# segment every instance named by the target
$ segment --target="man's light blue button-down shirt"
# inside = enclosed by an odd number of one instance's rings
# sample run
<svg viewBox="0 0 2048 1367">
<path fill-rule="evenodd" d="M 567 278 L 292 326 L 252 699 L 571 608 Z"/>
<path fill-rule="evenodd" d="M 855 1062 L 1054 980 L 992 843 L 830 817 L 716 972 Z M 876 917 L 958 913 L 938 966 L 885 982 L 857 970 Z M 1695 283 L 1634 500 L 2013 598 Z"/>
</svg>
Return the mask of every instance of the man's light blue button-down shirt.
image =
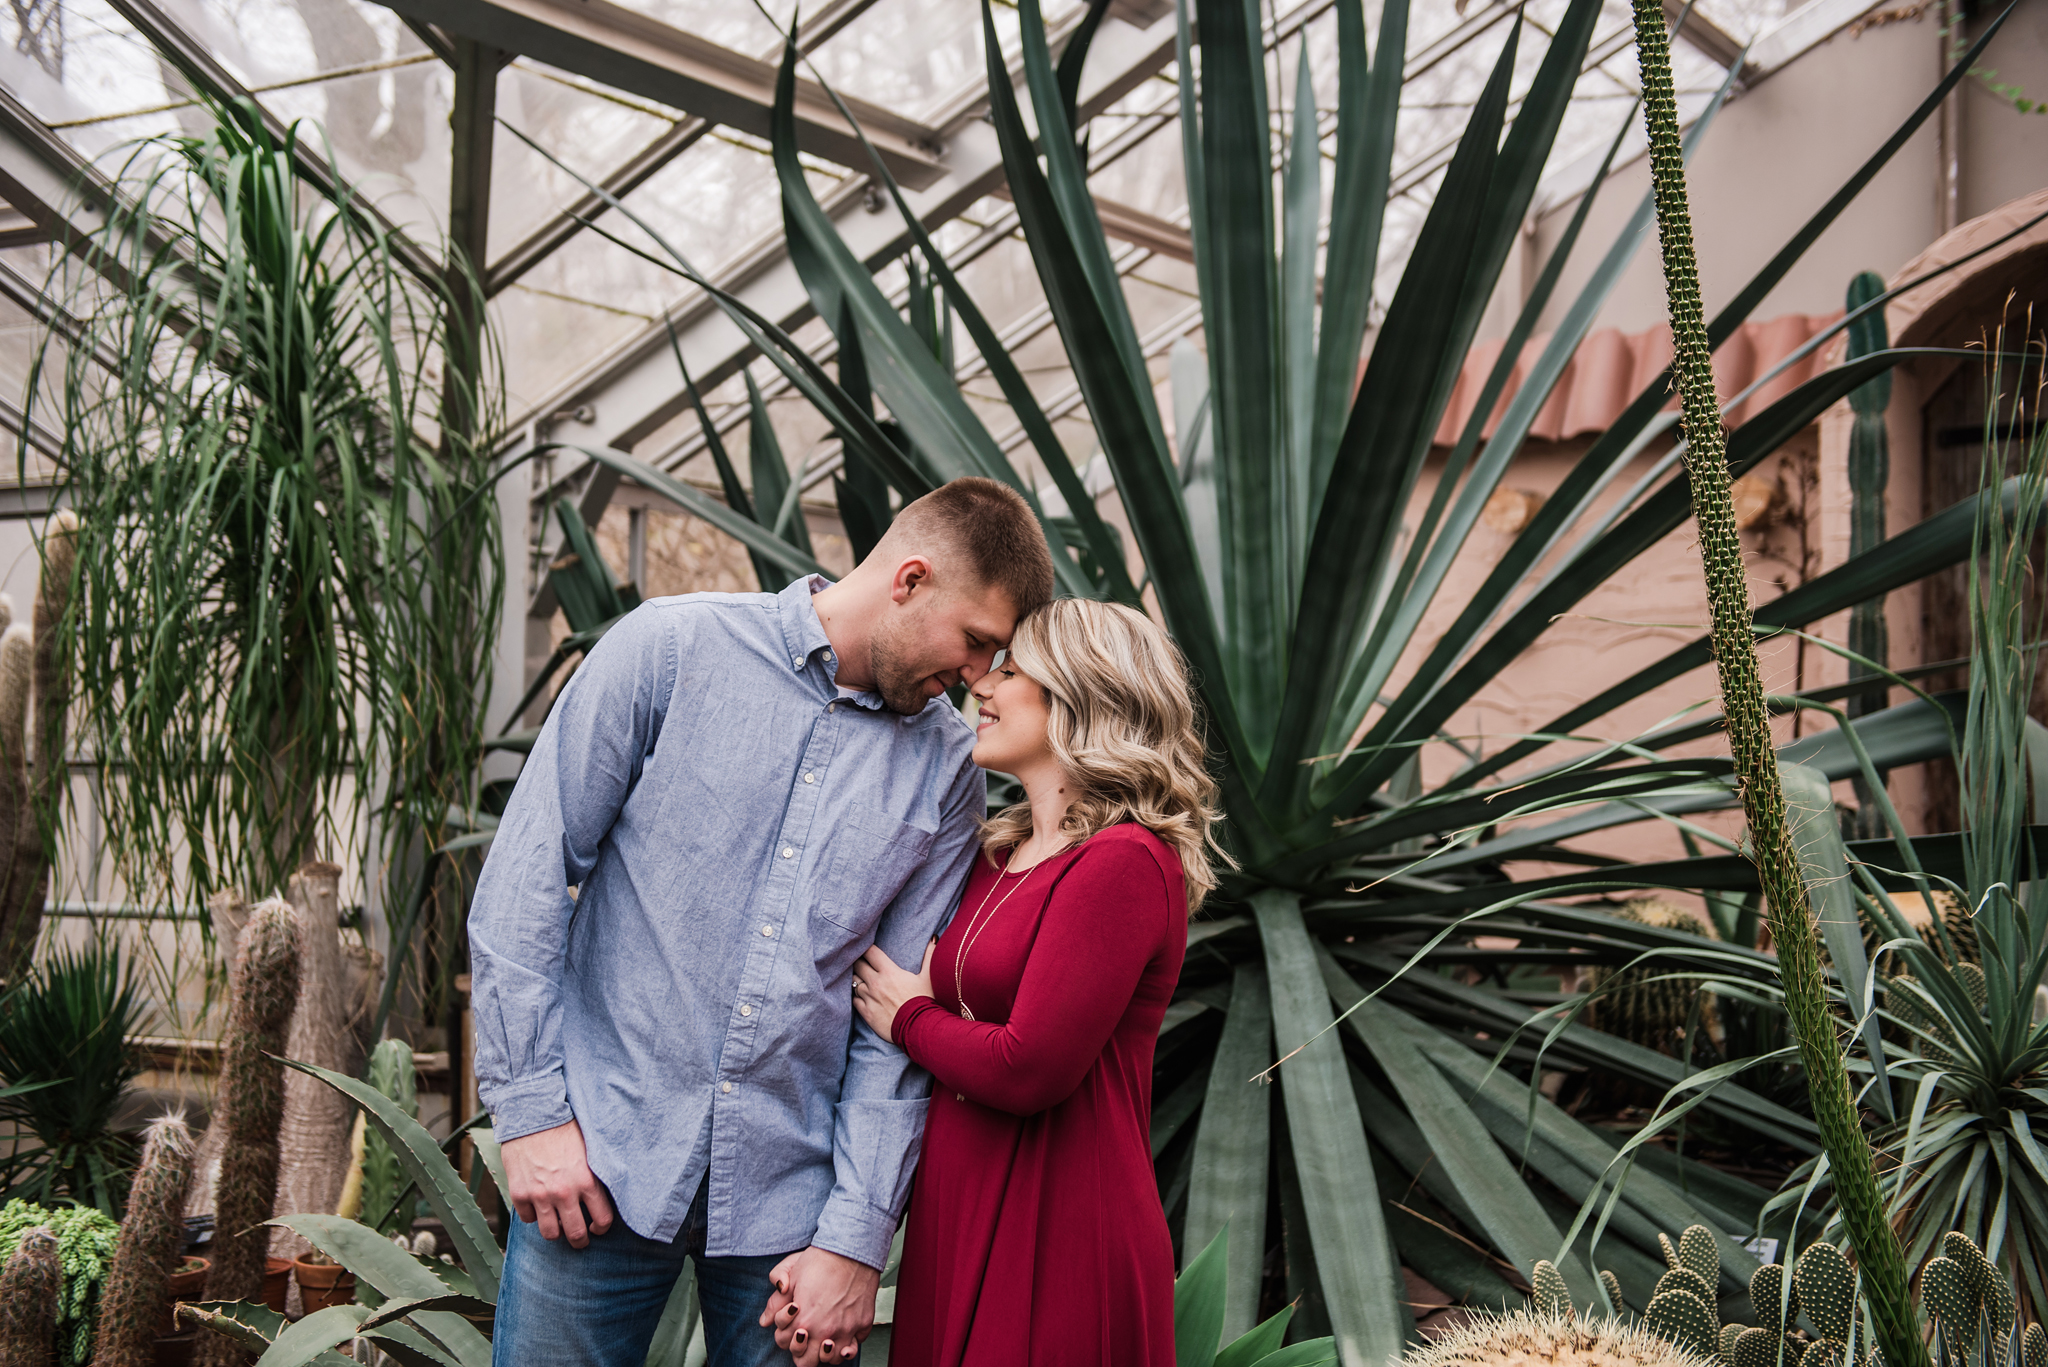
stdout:
<svg viewBox="0 0 2048 1367">
<path fill-rule="evenodd" d="M 809 577 L 776 594 L 699 594 L 648 601 L 617 623 L 592 651 L 561 695 L 520 776 L 477 886 L 469 922 L 478 1089 L 502 1140 L 579 1120 L 593 1173 L 608 1186 L 626 1226 L 647 1237 L 672 1240 L 708 1173 L 710 1256 L 776 1255 L 812 1244 L 881 1268 L 905 1201 L 919 1149 L 930 1080 L 851 1013 L 851 965 L 873 943 L 912 970 L 958 902 L 987 798 L 968 726 L 942 697 L 911 718 L 885 710 L 877 694 L 840 695 L 832 651 L 810 598 L 826 582 Z"/>
</svg>

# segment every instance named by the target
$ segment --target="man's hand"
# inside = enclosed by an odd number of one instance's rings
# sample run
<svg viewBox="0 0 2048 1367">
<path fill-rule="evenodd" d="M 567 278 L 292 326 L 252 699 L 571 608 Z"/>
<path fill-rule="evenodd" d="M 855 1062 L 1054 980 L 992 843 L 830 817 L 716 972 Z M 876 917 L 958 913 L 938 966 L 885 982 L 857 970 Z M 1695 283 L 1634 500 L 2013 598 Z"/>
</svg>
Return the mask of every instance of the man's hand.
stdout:
<svg viewBox="0 0 2048 1367">
<path fill-rule="evenodd" d="M 591 1235 L 603 1235 L 611 1228 L 614 1216 L 606 1191 L 588 1167 L 586 1146 L 577 1121 L 571 1120 L 562 1125 L 503 1143 L 501 1152 L 512 1204 L 520 1219 L 537 1224 L 544 1238 L 552 1240 L 565 1235 L 573 1248 L 586 1248 Z"/>
<path fill-rule="evenodd" d="M 809 1248 L 790 1255 L 770 1272 L 774 1289 L 758 1323 L 774 1329 L 777 1345 L 791 1353 L 796 1367 L 852 1362 L 872 1327 L 880 1273 L 866 1265 L 820 1248 Z"/>
</svg>

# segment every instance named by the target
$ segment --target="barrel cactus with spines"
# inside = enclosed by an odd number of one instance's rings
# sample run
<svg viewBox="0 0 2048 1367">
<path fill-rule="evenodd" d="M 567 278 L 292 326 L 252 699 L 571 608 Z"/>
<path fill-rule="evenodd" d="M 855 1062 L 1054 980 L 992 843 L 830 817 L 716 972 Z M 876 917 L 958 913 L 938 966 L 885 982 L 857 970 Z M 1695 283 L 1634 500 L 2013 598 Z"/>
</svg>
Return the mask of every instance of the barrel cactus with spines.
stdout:
<svg viewBox="0 0 2048 1367">
<path fill-rule="evenodd" d="M 1398 1360 L 1398 1367 L 1494 1367 L 1511 1362 L 1526 1367 L 1712 1367 L 1709 1359 L 1642 1325 L 1594 1316 L 1544 1315 L 1529 1307 L 1504 1314 L 1481 1312 L 1415 1346 Z"/>
<path fill-rule="evenodd" d="M 1569 1291 L 1558 1269 L 1549 1260 L 1539 1260 L 1534 1266 L 1531 1278 L 1531 1306 L 1539 1314 L 1553 1316 L 1568 1316 L 1574 1313 Z"/>
<path fill-rule="evenodd" d="M 1704 1300 L 1690 1289 L 1660 1290 L 1650 1301 L 1644 1312 L 1643 1321 L 1652 1332 L 1685 1350 L 1701 1357 L 1715 1356 L 1719 1345 L 1718 1325 L 1714 1312 Z"/>
<path fill-rule="evenodd" d="M 1823 1337 L 1846 1343 L 1851 1339 L 1855 1316 L 1855 1275 L 1845 1255 L 1834 1244 L 1815 1242 L 1798 1257 L 1794 1274 L 1798 1313 L 1804 1313 Z"/>
<path fill-rule="evenodd" d="M 1748 1293 L 1758 1326 L 1782 1334 L 1799 1312 L 1796 1289 L 1788 1292 L 1785 1268 L 1780 1264 L 1772 1263 L 1760 1266 L 1749 1280 Z"/>
</svg>

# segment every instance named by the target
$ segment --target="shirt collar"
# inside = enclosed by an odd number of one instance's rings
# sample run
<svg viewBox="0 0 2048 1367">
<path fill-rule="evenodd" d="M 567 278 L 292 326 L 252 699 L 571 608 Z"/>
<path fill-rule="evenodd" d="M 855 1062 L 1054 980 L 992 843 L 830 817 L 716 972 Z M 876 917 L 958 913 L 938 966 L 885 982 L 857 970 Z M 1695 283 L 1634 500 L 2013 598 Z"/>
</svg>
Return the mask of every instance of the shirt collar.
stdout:
<svg viewBox="0 0 2048 1367">
<path fill-rule="evenodd" d="M 831 644 L 813 604 L 813 596 L 834 582 L 821 575 L 812 574 L 794 581 L 777 595 L 781 610 L 782 628 L 792 671 L 808 669 L 815 654 L 822 651 L 831 652 Z M 868 689 L 848 699 L 870 710 L 879 710 L 885 705 L 877 692 Z M 823 659 L 825 688 L 835 690 L 838 662 L 835 651 Z"/>
</svg>

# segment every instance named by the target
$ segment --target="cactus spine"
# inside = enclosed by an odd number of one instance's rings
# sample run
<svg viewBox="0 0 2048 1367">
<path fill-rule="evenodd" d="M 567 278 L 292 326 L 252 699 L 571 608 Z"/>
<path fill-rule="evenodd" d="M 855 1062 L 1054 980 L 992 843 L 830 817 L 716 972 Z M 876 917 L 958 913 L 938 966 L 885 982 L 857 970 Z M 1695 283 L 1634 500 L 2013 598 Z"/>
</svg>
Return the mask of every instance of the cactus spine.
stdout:
<svg viewBox="0 0 2048 1367">
<path fill-rule="evenodd" d="M 69 656 L 61 650 L 60 626 L 68 611 L 77 555 L 78 517 L 69 509 L 57 512 L 46 525 L 41 547 L 43 562 L 31 629 L 15 623 L 0 638 L 0 858 L 7 862 L 0 879 L 0 980 L 12 979 L 30 961 L 40 929 L 50 876 L 49 838 L 67 778 L 65 750 L 71 679 Z M 33 694 L 34 741 L 27 736 Z"/>
<path fill-rule="evenodd" d="M 194 1149 L 192 1137 L 181 1115 L 169 1115 L 151 1123 L 99 1309 L 93 1367 L 152 1367 L 155 1341 L 167 1304 L 166 1280 L 179 1254 L 183 1234 L 182 1211 L 183 1195 L 190 1178 Z"/>
<path fill-rule="evenodd" d="M 1686 451 L 1685 468 L 1703 558 L 1727 731 L 1780 966 L 1786 1006 L 1808 1081 L 1813 1110 L 1833 1172 L 1837 1202 L 1863 1271 L 1879 1343 L 1889 1367 L 1928 1367 L 1914 1312 L 1903 1252 L 1889 1221 L 1830 1013 L 1806 888 L 1791 838 L 1762 690 L 1743 555 L 1731 497 L 1726 451 L 1695 257 L 1664 9 L 1658 0 L 1636 0 L 1633 7 L 1662 258 L 1667 285 Z"/>
<path fill-rule="evenodd" d="M 213 1124 L 220 1127 L 223 1139 L 215 1205 L 216 1229 L 206 1295 L 215 1300 L 253 1299 L 261 1292 L 269 1231 L 262 1224 L 272 1215 L 279 1169 L 278 1133 L 284 1104 L 283 1066 L 275 1056 L 282 1054 L 297 997 L 299 964 L 296 924 L 290 904 L 275 899 L 255 909 L 238 939 L 218 1110 Z M 201 1367 L 228 1367 L 247 1358 L 246 1350 L 224 1336 L 203 1339 L 197 1359 Z"/>
<path fill-rule="evenodd" d="M 43 1225 L 24 1232 L 17 1249 L 0 1270 L 0 1367 L 48 1367 L 55 1359 L 55 1329 L 62 1277 L 56 1233 Z"/>
<path fill-rule="evenodd" d="M 1710 1367 L 1707 1355 L 1691 1352 L 1645 1328 L 1610 1319 L 1579 1317 L 1524 1309 L 1504 1314 L 1482 1313 L 1409 1351 L 1399 1367 L 1495 1367 L 1506 1362 L 1529 1367 Z"/>
</svg>

